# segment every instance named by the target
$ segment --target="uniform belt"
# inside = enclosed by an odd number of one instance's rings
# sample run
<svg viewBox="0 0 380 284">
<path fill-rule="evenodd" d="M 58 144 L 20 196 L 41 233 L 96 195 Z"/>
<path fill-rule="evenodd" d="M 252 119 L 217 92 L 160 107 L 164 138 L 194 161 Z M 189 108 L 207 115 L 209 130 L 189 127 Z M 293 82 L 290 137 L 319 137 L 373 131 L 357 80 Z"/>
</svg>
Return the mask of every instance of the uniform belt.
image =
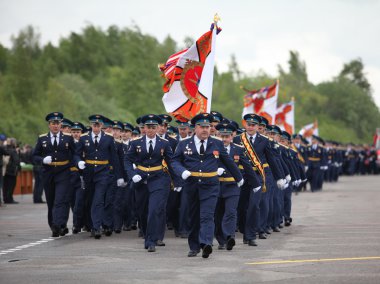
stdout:
<svg viewBox="0 0 380 284">
<path fill-rule="evenodd" d="M 311 161 L 319 161 L 322 159 L 320 158 L 309 157 L 308 159 Z"/>
<path fill-rule="evenodd" d="M 266 163 L 264 165 L 263 163 L 263 168 L 266 168 L 270 166 L 268 165 L 270 164 Z"/>
<path fill-rule="evenodd" d="M 219 181 L 222 182 L 235 182 L 235 179 L 232 177 L 219 177 Z"/>
<path fill-rule="evenodd" d="M 85 163 L 93 165 L 105 165 L 109 164 L 109 161 L 107 160 L 85 160 Z"/>
<path fill-rule="evenodd" d="M 70 167 L 70 171 L 74 172 L 75 171 L 79 171 L 77 167 Z"/>
<path fill-rule="evenodd" d="M 148 172 L 162 170 L 163 168 L 163 166 L 162 165 L 153 167 L 146 167 L 138 165 L 137 168 L 145 172 Z"/>
<path fill-rule="evenodd" d="M 217 176 L 217 172 L 191 172 L 191 176 L 198 177 L 213 177 Z"/>
<path fill-rule="evenodd" d="M 263 168 L 265 168 L 269 167 L 269 164 L 265 163 L 264 165 L 263 163 Z M 238 167 L 239 169 L 243 169 L 245 168 L 241 165 L 239 165 Z M 254 165 L 253 170 L 257 171 L 258 170 L 256 166 L 255 167 Z"/>
<path fill-rule="evenodd" d="M 69 160 L 65 160 L 65 161 L 52 162 L 48 165 L 53 166 L 63 166 L 68 164 L 69 162 Z"/>
</svg>

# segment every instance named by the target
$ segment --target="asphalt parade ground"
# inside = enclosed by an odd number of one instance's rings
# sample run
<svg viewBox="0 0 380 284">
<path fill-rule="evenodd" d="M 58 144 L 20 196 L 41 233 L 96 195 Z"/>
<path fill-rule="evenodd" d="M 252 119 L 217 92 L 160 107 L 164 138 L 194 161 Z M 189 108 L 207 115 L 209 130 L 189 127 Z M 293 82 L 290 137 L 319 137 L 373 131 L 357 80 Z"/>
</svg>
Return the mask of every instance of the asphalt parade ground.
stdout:
<svg viewBox="0 0 380 284">
<path fill-rule="evenodd" d="M 91 238 L 89 232 L 52 239 L 47 223 L 47 204 L 33 204 L 31 195 L 14 196 L 21 203 L 0 208 L 0 283 L 123 283 L 320 283 L 380 283 L 380 176 L 342 177 L 337 184 L 325 184 L 322 192 L 305 192 L 293 197 L 292 226 L 283 228 L 280 233 L 272 233 L 267 240 L 257 240 L 258 246 L 253 248 L 243 244 L 242 235 L 238 233 L 236 245 L 232 251 L 218 250 L 214 240 L 214 250 L 209 259 L 203 259 L 200 254 L 192 258 L 187 257 L 188 247 L 186 239 L 176 238 L 173 231 L 167 231 L 165 239 L 166 247 L 156 247 L 157 251 L 149 254 L 144 248 L 142 239 L 137 237 L 137 231 L 124 232 L 97 240 Z"/>
</svg>

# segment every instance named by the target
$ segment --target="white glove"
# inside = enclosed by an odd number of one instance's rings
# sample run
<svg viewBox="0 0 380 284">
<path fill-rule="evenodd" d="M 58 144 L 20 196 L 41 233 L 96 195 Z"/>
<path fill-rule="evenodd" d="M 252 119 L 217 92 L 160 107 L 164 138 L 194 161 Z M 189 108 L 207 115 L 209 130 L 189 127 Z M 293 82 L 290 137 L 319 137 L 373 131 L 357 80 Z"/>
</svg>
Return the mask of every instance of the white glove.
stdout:
<svg viewBox="0 0 380 284">
<path fill-rule="evenodd" d="M 293 181 L 292 184 L 293 186 L 297 186 L 297 181 Z"/>
<path fill-rule="evenodd" d="M 259 191 L 261 188 L 261 186 L 253 188 L 253 192 L 255 193 Z"/>
<path fill-rule="evenodd" d="M 174 187 L 174 191 L 179 192 L 182 190 L 182 187 Z"/>
<path fill-rule="evenodd" d="M 309 170 L 307 169 L 310 167 L 306 166 L 305 167 L 305 172 Z"/>
<path fill-rule="evenodd" d="M 277 179 L 277 184 L 278 188 L 282 190 L 283 188 L 284 190 L 284 185 L 286 184 L 286 180 L 284 179 L 279 179 L 278 181 Z"/>
<path fill-rule="evenodd" d="M 142 179 L 143 178 L 139 175 L 135 175 L 132 177 L 132 181 L 135 183 L 137 183 L 141 181 Z"/>
<path fill-rule="evenodd" d="M 136 167 L 136 166 L 133 162 L 133 168 L 135 171 Z"/>
<path fill-rule="evenodd" d="M 181 174 L 183 175 L 181 175 L 183 180 L 185 180 L 189 177 L 191 176 L 191 172 L 187 170 L 186 170 Z"/>
<path fill-rule="evenodd" d="M 285 178 L 288 183 L 291 181 L 291 176 L 288 174 Z"/>
<path fill-rule="evenodd" d="M 241 187 L 244 183 L 244 179 L 242 179 L 237 183 L 238 187 Z"/>
<path fill-rule="evenodd" d="M 81 171 L 82 170 L 87 166 L 85 166 L 85 162 L 83 161 L 79 161 L 78 163 L 78 167 Z"/>
<path fill-rule="evenodd" d="M 121 179 L 117 179 L 117 186 L 120 187 L 124 186 L 125 183 L 123 178 L 119 178 Z"/>
<path fill-rule="evenodd" d="M 324 170 L 324 166 L 320 166 L 320 169 L 323 170 Z"/>
<path fill-rule="evenodd" d="M 283 190 L 289 187 L 289 183 L 285 183 L 283 187 Z"/>
<path fill-rule="evenodd" d="M 328 170 L 328 166 L 324 166 L 324 170 Z"/>
<path fill-rule="evenodd" d="M 222 176 L 224 174 L 225 170 L 226 169 L 220 168 L 218 168 L 217 172 L 218 176 Z"/>
<path fill-rule="evenodd" d="M 52 163 L 52 157 L 51 156 L 47 156 L 43 159 L 43 163 L 45 164 L 49 164 Z"/>
<path fill-rule="evenodd" d="M 302 180 L 300 178 L 298 181 L 298 185 L 296 186 L 299 186 L 302 182 Z"/>
<path fill-rule="evenodd" d="M 302 179 L 302 182 L 307 182 L 307 178 L 306 177 L 303 181 Z"/>
</svg>

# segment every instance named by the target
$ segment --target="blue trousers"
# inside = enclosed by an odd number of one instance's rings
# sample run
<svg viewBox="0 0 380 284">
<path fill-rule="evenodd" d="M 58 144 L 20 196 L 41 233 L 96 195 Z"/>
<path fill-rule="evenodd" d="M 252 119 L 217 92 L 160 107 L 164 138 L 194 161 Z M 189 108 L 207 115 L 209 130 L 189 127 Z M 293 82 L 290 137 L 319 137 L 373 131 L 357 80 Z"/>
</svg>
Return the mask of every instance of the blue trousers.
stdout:
<svg viewBox="0 0 380 284">
<path fill-rule="evenodd" d="M 112 180 L 112 176 L 107 172 L 103 173 L 89 174 L 84 175 L 85 182 L 86 186 L 86 197 L 87 201 L 90 205 L 92 228 L 95 230 L 100 230 L 103 222 L 104 216 L 104 210 L 106 193 L 109 188 L 110 183 Z"/>
<path fill-rule="evenodd" d="M 105 193 L 104 210 L 103 220 L 102 223 L 105 228 L 108 228 L 113 229 L 114 227 L 114 209 L 115 195 L 117 188 L 116 179 L 113 175 L 112 178 Z"/>
<path fill-rule="evenodd" d="M 232 195 L 234 196 L 223 197 L 219 197 L 216 207 L 215 218 L 215 236 L 219 244 L 224 245 L 229 237 L 235 237 L 235 233 L 237 222 L 237 208 L 239 200 L 239 195 Z"/>
<path fill-rule="evenodd" d="M 293 189 L 292 185 L 289 185 L 289 187 L 285 189 L 284 190 L 284 219 L 288 221 L 291 216 L 291 210 L 292 202 L 291 197 L 292 199 L 292 193 Z"/>
<path fill-rule="evenodd" d="M 261 194 L 261 199 L 259 207 L 260 207 L 260 219 L 259 232 L 262 233 L 268 228 L 268 219 L 270 208 L 271 207 L 270 202 L 273 206 L 273 193 L 275 184 L 274 183 L 274 179 L 271 172 L 266 170 L 265 172 L 266 176 L 266 192 Z"/>
<path fill-rule="evenodd" d="M 145 247 L 154 246 L 158 240 L 163 240 L 165 227 L 166 223 L 166 206 L 169 192 L 169 188 L 164 187 L 150 192 L 147 184 L 142 183 L 135 186 L 135 197 L 137 213 L 139 217 L 139 222 L 141 222 L 141 229 L 145 237 Z"/>
<path fill-rule="evenodd" d="M 218 197 L 219 188 L 219 184 L 214 184 L 216 185 L 198 183 L 194 182 L 185 186 L 186 191 L 183 192 L 186 194 L 189 206 L 190 229 L 188 237 L 188 242 L 190 250 L 199 251 L 203 245 L 212 245 L 215 228 L 214 217 L 216 205 Z"/>
<path fill-rule="evenodd" d="M 189 204 L 185 193 L 183 193 L 187 190 L 185 185 L 180 193 L 180 200 L 179 217 L 179 221 L 178 219 L 179 225 L 179 233 L 181 234 L 188 235 L 188 234 L 190 230 L 189 208 Z"/>
<path fill-rule="evenodd" d="M 70 172 L 68 168 L 64 170 L 56 173 L 50 172 L 47 173 L 43 172 L 43 181 L 48 209 L 48 222 L 50 227 L 53 228 L 53 227 L 62 228 L 66 227 L 67 221 L 67 209 L 69 206 L 69 197 L 71 184 L 70 181 Z"/>
<path fill-rule="evenodd" d="M 121 230 L 123 225 L 123 218 L 125 210 L 125 208 L 127 205 L 127 187 L 116 187 L 115 190 L 113 208 L 113 225 L 115 230 Z"/>
</svg>

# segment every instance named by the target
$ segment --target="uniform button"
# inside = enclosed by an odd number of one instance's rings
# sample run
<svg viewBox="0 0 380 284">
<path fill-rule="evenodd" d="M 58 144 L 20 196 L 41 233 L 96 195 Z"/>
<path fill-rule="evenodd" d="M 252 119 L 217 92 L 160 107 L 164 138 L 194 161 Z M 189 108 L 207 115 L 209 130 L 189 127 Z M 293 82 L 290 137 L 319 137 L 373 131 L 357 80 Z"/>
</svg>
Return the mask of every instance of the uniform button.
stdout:
<svg viewBox="0 0 380 284">
<path fill-rule="evenodd" d="M 199 172 L 202 172 L 202 170 L 199 170 Z"/>
<path fill-rule="evenodd" d="M 57 158 L 54 158 L 54 160 L 57 160 Z"/>
<path fill-rule="evenodd" d="M 98 150 L 99 149 L 96 149 L 96 153 Z"/>
<path fill-rule="evenodd" d="M 151 174 L 147 174 L 148 178 L 150 175 Z"/>
<path fill-rule="evenodd" d="M 57 153 L 56 149 L 55 152 L 56 153 Z"/>
<path fill-rule="evenodd" d="M 97 159 L 97 157 L 94 158 Z"/>
<path fill-rule="evenodd" d="M 149 159 L 151 160 L 153 158 L 150 157 Z"/>
<path fill-rule="evenodd" d="M 199 179 L 198 182 L 201 182 L 201 179 Z"/>
<path fill-rule="evenodd" d="M 94 167 L 97 167 L 97 165 L 94 165 Z"/>
<path fill-rule="evenodd" d="M 203 160 L 199 161 L 202 163 L 203 163 Z"/>
</svg>

